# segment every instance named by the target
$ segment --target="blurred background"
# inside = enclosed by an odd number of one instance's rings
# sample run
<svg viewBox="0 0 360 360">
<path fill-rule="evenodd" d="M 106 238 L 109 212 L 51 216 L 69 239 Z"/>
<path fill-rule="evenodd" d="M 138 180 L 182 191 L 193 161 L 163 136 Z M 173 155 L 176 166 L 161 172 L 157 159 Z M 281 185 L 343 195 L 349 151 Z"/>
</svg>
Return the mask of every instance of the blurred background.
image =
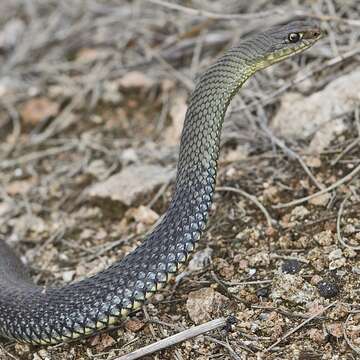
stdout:
<svg viewBox="0 0 360 360">
<path fill-rule="evenodd" d="M 4 341 L 0 343 L 0 358 L 111 359 L 180 330 L 231 311 L 241 320 L 235 333 L 193 340 L 154 356 L 154 359 L 254 359 L 261 355 L 270 359 L 335 359 L 339 354 L 355 359 L 360 350 L 358 307 L 359 271 L 359 208 L 360 136 L 360 2 L 356 0 L 262 0 L 242 1 L 190 0 L 186 1 L 144 0 L 63 0 L 2 0 L 0 14 L 0 240 L 5 240 L 22 255 L 22 260 L 30 265 L 35 279 L 40 284 L 63 284 L 99 271 L 137 246 L 145 234 L 164 212 L 171 196 L 180 136 L 189 96 L 200 73 L 228 48 L 250 34 L 297 17 L 311 17 L 318 20 L 327 35 L 307 52 L 254 75 L 231 104 L 224 126 L 218 185 L 245 192 L 245 198 L 228 190 L 217 191 L 208 235 L 202 241 L 197 261 L 188 268 L 183 279 L 155 298 L 155 302 L 112 333 L 94 337 L 78 344 L 40 350 Z M 327 306 L 334 298 L 338 301 L 322 320 L 300 331 L 264 355 L 263 351 L 304 319 Z M 197 314 L 189 299 L 211 302 L 204 314 Z M 287 267 L 299 269 L 305 267 L 301 275 L 288 276 Z M 322 195 L 294 204 L 288 203 L 318 192 Z M 336 218 L 345 231 L 345 240 L 335 226 Z M 264 211 L 251 195 L 266 207 Z M 198 295 L 203 288 L 212 289 Z M 347 334 L 342 330 L 346 320 Z"/>
</svg>

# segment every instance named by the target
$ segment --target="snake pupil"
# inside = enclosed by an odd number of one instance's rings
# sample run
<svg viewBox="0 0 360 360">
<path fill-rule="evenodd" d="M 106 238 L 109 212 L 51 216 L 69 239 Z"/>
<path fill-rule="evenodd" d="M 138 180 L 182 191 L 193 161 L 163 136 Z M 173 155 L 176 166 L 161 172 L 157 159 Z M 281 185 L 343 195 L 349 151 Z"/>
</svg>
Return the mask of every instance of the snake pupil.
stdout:
<svg viewBox="0 0 360 360">
<path fill-rule="evenodd" d="M 295 43 L 299 41 L 301 37 L 299 33 L 291 33 L 288 35 L 288 39 L 291 43 Z"/>
</svg>

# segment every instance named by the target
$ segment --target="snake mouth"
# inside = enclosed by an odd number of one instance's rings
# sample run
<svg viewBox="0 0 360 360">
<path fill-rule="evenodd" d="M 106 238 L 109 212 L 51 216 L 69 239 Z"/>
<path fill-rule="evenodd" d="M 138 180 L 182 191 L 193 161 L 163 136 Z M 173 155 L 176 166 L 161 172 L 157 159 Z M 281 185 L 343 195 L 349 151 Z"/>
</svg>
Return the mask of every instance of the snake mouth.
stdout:
<svg viewBox="0 0 360 360">
<path fill-rule="evenodd" d="M 267 55 L 263 61 L 258 63 L 259 69 L 270 66 L 271 65 L 282 61 L 292 56 L 300 53 L 312 46 L 313 42 L 308 41 L 304 40 L 303 42 L 296 47 L 289 47 L 280 49 L 273 52 Z"/>
</svg>

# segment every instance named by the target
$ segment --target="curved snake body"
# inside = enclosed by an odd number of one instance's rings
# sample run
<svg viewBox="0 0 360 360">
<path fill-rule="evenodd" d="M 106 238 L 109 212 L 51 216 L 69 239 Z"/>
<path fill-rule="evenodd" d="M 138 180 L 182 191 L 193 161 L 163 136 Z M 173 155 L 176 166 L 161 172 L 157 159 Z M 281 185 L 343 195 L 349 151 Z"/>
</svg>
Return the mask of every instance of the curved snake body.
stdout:
<svg viewBox="0 0 360 360">
<path fill-rule="evenodd" d="M 0 335 L 21 341 L 36 344 L 52 344 L 75 339 L 81 336 L 90 334 L 117 322 L 139 306 L 166 283 L 172 275 L 176 274 L 189 257 L 206 226 L 214 191 L 221 130 L 226 111 L 230 101 L 245 81 L 258 70 L 287 58 L 308 48 L 321 37 L 321 33 L 318 24 L 309 19 L 271 28 L 246 40 L 239 46 L 229 50 L 202 75 L 191 97 L 182 133 L 175 189 L 168 209 L 163 219 L 142 244 L 120 261 L 92 277 L 60 288 L 46 288 L 32 284 L 25 268 L 11 250 L 4 242 L 0 242 Z"/>
</svg>

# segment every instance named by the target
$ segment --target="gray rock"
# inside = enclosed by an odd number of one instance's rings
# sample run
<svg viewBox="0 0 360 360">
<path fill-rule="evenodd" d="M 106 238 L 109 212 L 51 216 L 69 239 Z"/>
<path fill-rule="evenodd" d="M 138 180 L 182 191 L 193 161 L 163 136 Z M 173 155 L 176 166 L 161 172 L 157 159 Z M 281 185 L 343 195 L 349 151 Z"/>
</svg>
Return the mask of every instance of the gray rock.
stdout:
<svg viewBox="0 0 360 360">
<path fill-rule="evenodd" d="M 306 97 L 296 93 L 288 93 L 283 96 L 280 109 L 274 118 L 272 124 L 275 133 L 285 138 L 304 139 L 313 135 L 308 151 L 319 153 L 323 151 L 330 143 L 336 134 L 342 133 L 345 129 L 344 119 L 340 118 L 334 120 L 333 117 L 340 114 L 352 110 L 359 103 L 360 97 L 360 71 L 355 71 L 336 79 L 330 83 L 322 90 Z"/>
<path fill-rule="evenodd" d="M 158 187 L 170 181 L 174 176 L 174 172 L 172 168 L 155 165 L 149 165 L 141 164 L 126 167 L 118 173 L 110 177 L 105 181 L 97 183 L 87 190 L 87 193 L 90 197 L 110 199 L 114 201 L 118 201 L 128 206 L 133 205 L 138 199 L 151 193 Z"/>
</svg>

